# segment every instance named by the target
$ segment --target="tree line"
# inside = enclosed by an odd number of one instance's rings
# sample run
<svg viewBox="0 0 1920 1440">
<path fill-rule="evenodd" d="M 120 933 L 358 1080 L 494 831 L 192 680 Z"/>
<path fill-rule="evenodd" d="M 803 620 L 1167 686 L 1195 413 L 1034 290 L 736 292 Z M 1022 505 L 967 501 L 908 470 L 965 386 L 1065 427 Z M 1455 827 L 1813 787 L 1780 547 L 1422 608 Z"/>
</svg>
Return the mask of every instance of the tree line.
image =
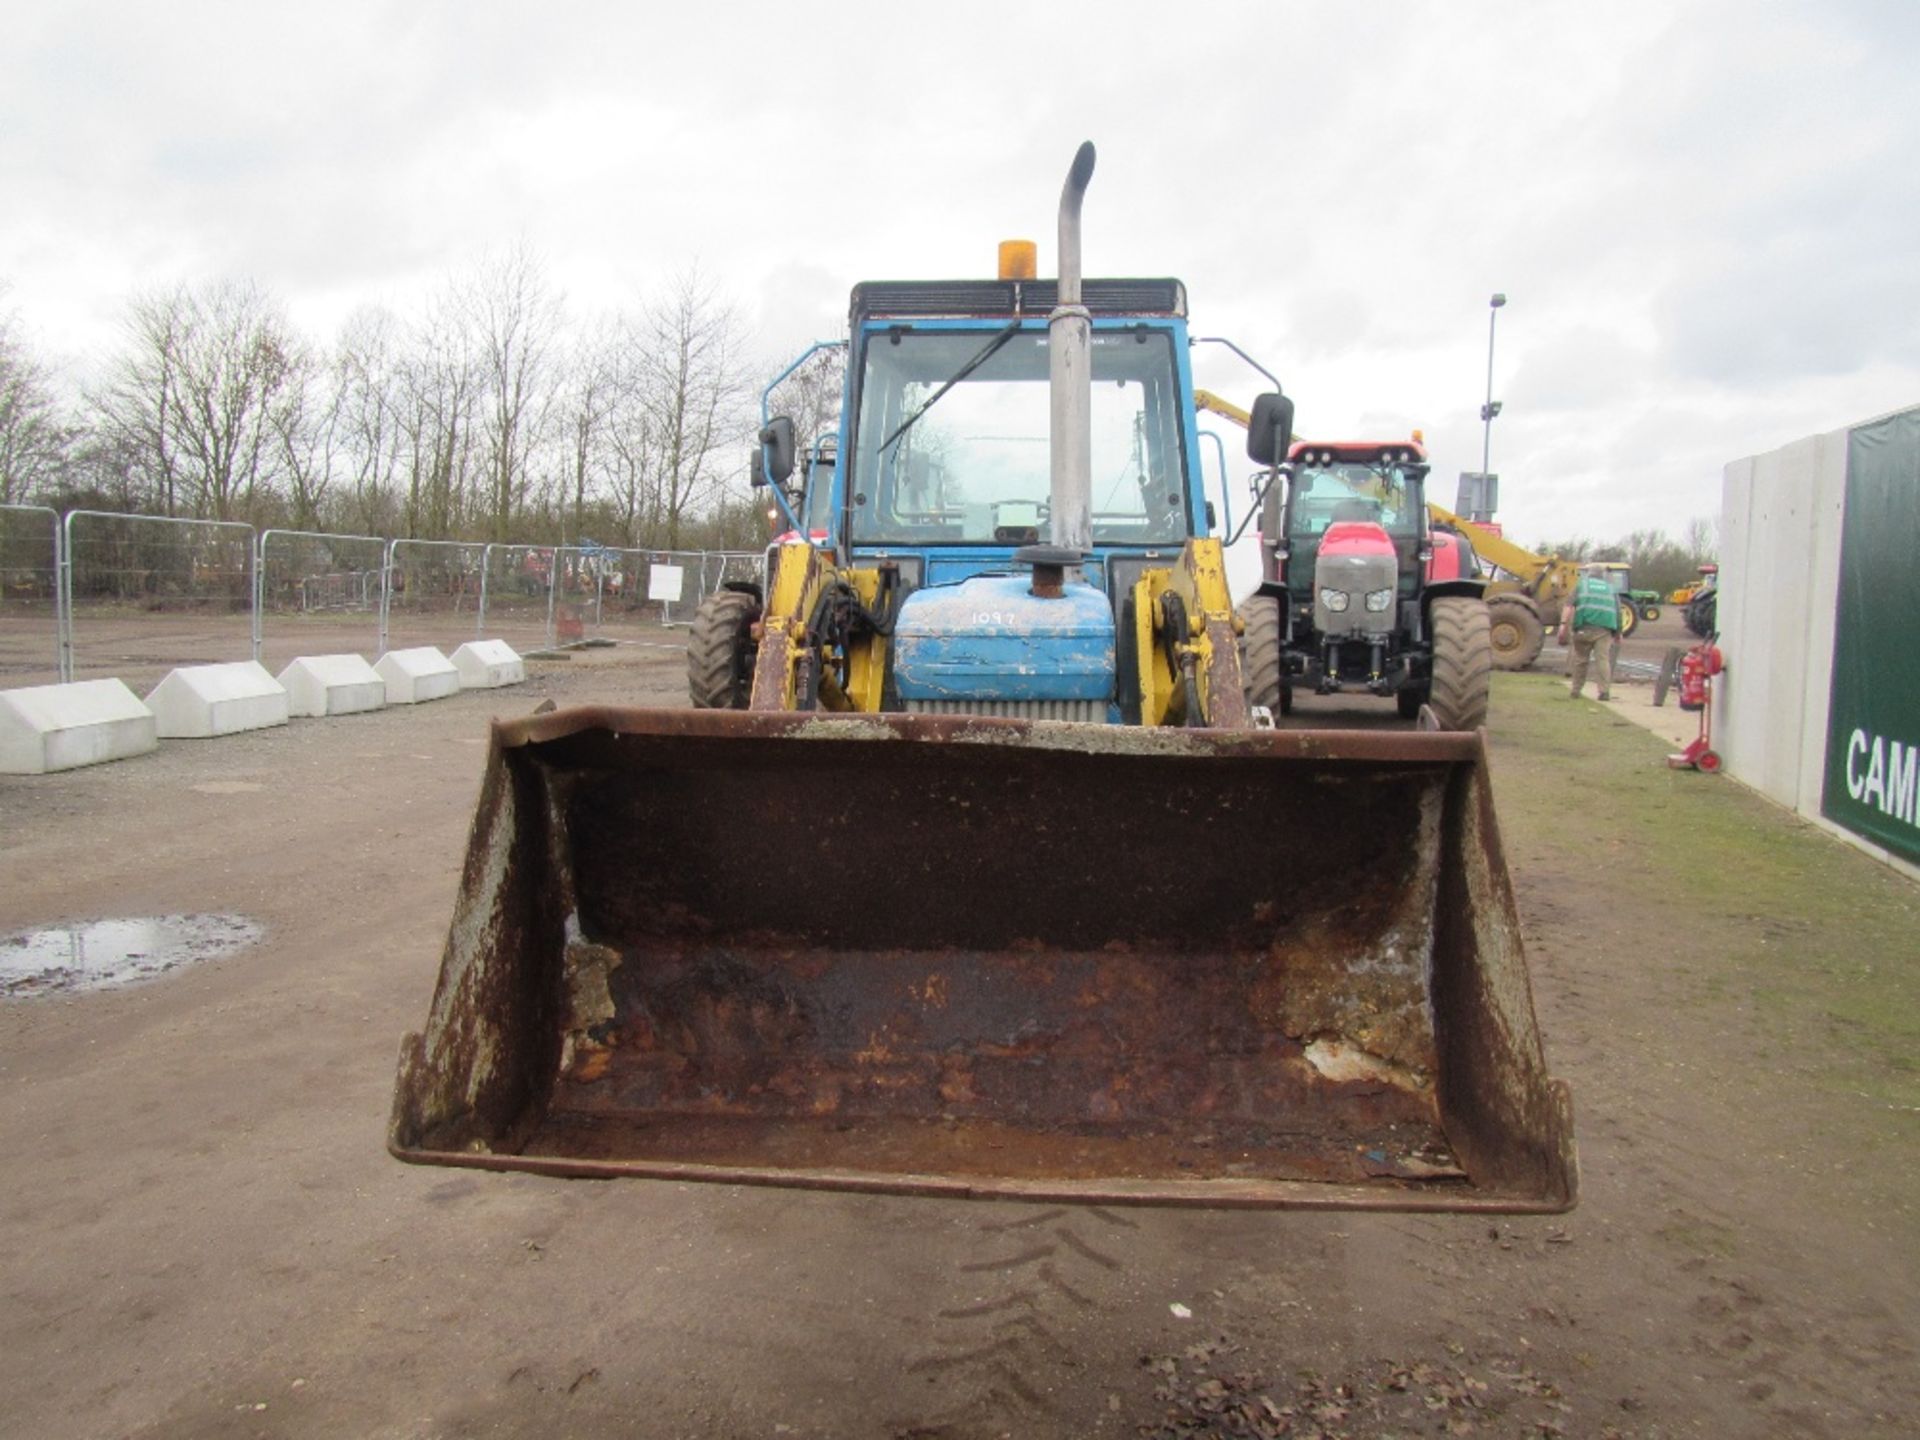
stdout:
<svg viewBox="0 0 1920 1440">
<path fill-rule="evenodd" d="M 763 369 L 749 353 L 738 312 L 693 270 L 631 310 L 570 317 L 536 257 L 524 248 L 505 251 L 452 278 L 407 315 L 375 305 L 353 313 L 329 345 L 297 332 L 275 295 L 247 279 L 150 289 L 128 300 L 117 347 L 92 385 L 67 398 L 10 316 L 0 310 L 0 501 L 245 522 L 264 527 L 415 538 L 546 544 L 586 541 L 642 549 L 756 549 L 769 535 L 765 507 L 746 484 Z M 1609 544 L 1582 539 L 1536 547 L 1537 553 L 1631 562 L 1636 586 L 1668 592 L 1713 557 L 1712 524 L 1695 519 L 1680 540 L 1646 529 Z M 840 357 L 828 352 L 793 374 L 775 399 L 805 437 L 831 430 L 838 416 Z"/>
<path fill-rule="evenodd" d="M 1578 562 L 1593 561 L 1627 562 L 1631 567 L 1634 588 L 1656 590 L 1663 596 L 1697 579 L 1699 567 L 1716 559 L 1715 527 L 1711 521 L 1699 516 L 1688 522 L 1678 540 L 1659 529 L 1638 530 L 1615 542 L 1598 542 L 1583 538 L 1532 547 L 1539 555 L 1555 555 Z"/>
<path fill-rule="evenodd" d="M 765 510 L 746 485 L 760 378 L 738 311 L 693 270 L 630 310 L 574 318 L 530 251 L 515 248 L 454 276 L 409 314 L 373 305 L 354 312 L 329 344 L 299 332 L 274 294 L 248 279 L 153 288 L 128 300 L 117 345 L 91 384 L 68 396 L 10 316 L 0 312 L 0 502 L 120 511 L 339 533 L 534 544 L 582 542 L 646 549 L 756 549 L 768 537 Z"/>
</svg>

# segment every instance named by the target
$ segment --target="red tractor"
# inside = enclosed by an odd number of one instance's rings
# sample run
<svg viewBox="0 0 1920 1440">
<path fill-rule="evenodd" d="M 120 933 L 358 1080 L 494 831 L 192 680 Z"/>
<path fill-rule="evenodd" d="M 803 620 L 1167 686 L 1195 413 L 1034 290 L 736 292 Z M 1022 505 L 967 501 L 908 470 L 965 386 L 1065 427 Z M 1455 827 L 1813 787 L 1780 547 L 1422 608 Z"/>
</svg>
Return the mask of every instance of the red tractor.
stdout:
<svg viewBox="0 0 1920 1440">
<path fill-rule="evenodd" d="M 1244 607 L 1249 702 L 1289 713 L 1296 687 L 1306 686 L 1318 693 L 1359 692 L 1394 697 L 1401 717 L 1413 719 L 1427 706 L 1442 730 L 1470 730 L 1485 724 L 1493 658 L 1483 585 L 1473 553 L 1457 534 L 1431 526 L 1423 492 L 1429 465 L 1421 443 L 1413 441 L 1296 442 L 1264 495 L 1261 529 L 1262 586 Z M 1249 453 L 1272 465 L 1278 457 L 1258 453 L 1263 429 L 1257 413 L 1249 432 Z"/>
</svg>

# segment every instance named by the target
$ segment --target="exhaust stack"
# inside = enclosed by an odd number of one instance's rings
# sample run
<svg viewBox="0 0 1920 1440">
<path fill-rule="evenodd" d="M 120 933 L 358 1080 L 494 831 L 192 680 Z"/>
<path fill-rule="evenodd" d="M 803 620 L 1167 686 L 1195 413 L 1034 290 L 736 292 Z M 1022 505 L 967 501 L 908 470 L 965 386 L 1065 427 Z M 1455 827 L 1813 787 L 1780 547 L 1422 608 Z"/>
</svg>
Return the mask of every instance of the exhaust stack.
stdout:
<svg viewBox="0 0 1920 1440">
<path fill-rule="evenodd" d="M 1091 550 L 1090 313 L 1081 303 L 1080 209 L 1095 165 L 1095 146 L 1083 141 L 1076 154 L 1062 192 L 1058 224 L 1059 273 L 1057 303 L 1048 318 L 1050 366 L 1050 540 L 1053 547 L 1082 556 Z"/>
</svg>

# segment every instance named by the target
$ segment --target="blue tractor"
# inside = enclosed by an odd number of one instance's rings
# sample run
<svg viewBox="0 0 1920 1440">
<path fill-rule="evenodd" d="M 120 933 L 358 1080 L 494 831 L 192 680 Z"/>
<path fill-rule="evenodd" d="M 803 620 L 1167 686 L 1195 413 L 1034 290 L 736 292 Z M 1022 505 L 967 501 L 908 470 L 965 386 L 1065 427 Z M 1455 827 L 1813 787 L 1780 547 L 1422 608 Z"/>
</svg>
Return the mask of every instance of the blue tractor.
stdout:
<svg viewBox="0 0 1920 1440">
<path fill-rule="evenodd" d="M 1545 1069 L 1477 733 L 1334 732 L 1257 727 L 1242 688 L 1236 616 L 1200 478 L 1183 288 L 1174 280 L 1080 280 L 1077 227 L 1093 153 L 1077 156 L 1062 200 L 1059 280 L 1035 279 L 1029 251 L 994 280 L 868 283 L 854 289 L 839 442 L 800 457 L 791 423 L 767 420 L 756 467 L 786 521 L 765 592 L 745 586 L 709 599 L 692 628 L 691 709 L 577 708 L 498 723 L 429 1022 L 404 1044 L 388 1145 L 405 1160 L 527 1171 L 1087 1202 L 1502 1210 L 1564 1210 L 1576 1189 L 1568 1093 Z M 1253 408 L 1250 453 L 1285 457 L 1292 408 L 1275 392 Z"/>
<path fill-rule="evenodd" d="M 1081 280 L 1078 271 L 1079 208 L 1093 163 L 1090 145 L 1078 157 L 1063 198 L 1061 279 L 1034 279 L 1031 246 L 1002 246 L 1003 274 L 992 280 L 863 283 L 853 290 L 840 432 L 793 489 L 796 439 L 790 419 L 767 420 L 757 477 L 790 525 L 777 550 L 768 595 L 745 583 L 710 598 L 695 618 L 689 645 L 689 694 L 699 707 L 951 714 L 1234 729 L 1250 724 L 1239 668 L 1238 629 L 1198 457 L 1184 287 L 1176 280 Z M 1284 451 L 1292 404 L 1275 393 L 1262 412 Z"/>
</svg>

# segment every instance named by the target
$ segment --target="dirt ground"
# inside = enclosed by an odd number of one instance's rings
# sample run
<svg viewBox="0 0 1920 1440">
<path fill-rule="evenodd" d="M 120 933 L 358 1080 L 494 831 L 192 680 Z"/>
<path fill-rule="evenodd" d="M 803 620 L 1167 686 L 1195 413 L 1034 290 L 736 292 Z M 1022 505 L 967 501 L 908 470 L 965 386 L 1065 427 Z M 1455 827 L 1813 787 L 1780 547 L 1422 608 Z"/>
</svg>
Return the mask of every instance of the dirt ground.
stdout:
<svg viewBox="0 0 1920 1440">
<path fill-rule="evenodd" d="M 155 756 L 49 778 L 0 777 L 0 933 L 73 919 L 193 911 L 239 912 L 267 926 L 257 947 L 116 992 L 0 1003 L 0 1434 L 16 1436 L 881 1436 L 1384 1435 L 1906 1437 L 1920 1429 L 1920 1081 L 1915 1072 L 1915 888 L 1724 780 L 1666 771 L 1663 741 L 1544 675 L 1500 676 L 1493 726 L 1495 784 L 1552 1067 L 1573 1086 L 1584 1183 L 1577 1211 L 1545 1219 L 1081 1209 L 632 1182 L 575 1182 L 405 1167 L 382 1149 L 398 1038 L 425 1019 L 492 714 L 577 702 L 683 703 L 679 655 L 628 646 L 534 669 L 527 686 L 209 742 L 170 742 Z M 1380 721 L 1375 709 L 1314 702 L 1297 719 Z"/>
</svg>

